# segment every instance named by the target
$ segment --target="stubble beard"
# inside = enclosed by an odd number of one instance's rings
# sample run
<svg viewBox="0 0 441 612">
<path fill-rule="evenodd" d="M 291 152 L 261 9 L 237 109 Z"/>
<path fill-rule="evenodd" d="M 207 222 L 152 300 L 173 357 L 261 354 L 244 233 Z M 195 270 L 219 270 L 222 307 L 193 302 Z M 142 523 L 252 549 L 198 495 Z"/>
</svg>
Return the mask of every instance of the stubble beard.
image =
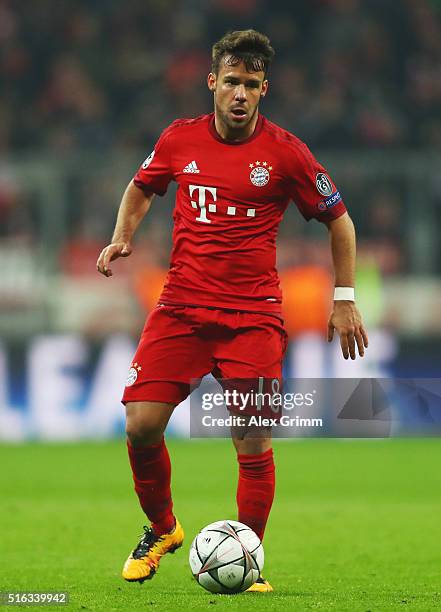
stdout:
<svg viewBox="0 0 441 612">
<path fill-rule="evenodd" d="M 224 126 L 234 137 L 238 137 L 247 131 L 251 123 L 255 117 L 258 111 L 258 106 L 257 104 L 253 112 L 247 121 L 239 126 L 229 117 L 228 112 L 223 111 L 215 101 L 215 110 L 217 116 Z"/>
</svg>

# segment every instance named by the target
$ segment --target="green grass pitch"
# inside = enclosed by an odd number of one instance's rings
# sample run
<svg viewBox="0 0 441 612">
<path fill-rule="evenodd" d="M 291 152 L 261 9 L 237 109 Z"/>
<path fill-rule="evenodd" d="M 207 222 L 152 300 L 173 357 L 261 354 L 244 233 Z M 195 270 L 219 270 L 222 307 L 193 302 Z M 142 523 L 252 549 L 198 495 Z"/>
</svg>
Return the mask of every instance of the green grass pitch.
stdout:
<svg viewBox="0 0 441 612">
<path fill-rule="evenodd" d="M 405 440 L 323 440 L 277 441 L 275 447 L 278 472 L 276 498 L 264 542 L 266 558 L 264 574 L 276 589 L 272 594 L 211 595 L 198 586 L 190 574 L 187 558 L 189 545 L 197 530 L 216 519 L 235 518 L 236 463 L 230 440 L 168 441 L 172 459 L 175 509 L 187 533 L 184 547 L 175 554 L 166 556 L 155 579 L 142 585 L 125 583 L 120 577 L 121 566 L 142 531 L 143 517 L 133 492 L 124 441 L 107 443 L 2 445 L 0 449 L 0 587 L 0 591 L 69 591 L 71 610 L 232 610 L 323 610 L 328 611 L 441 610 L 441 439 Z"/>
</svg>

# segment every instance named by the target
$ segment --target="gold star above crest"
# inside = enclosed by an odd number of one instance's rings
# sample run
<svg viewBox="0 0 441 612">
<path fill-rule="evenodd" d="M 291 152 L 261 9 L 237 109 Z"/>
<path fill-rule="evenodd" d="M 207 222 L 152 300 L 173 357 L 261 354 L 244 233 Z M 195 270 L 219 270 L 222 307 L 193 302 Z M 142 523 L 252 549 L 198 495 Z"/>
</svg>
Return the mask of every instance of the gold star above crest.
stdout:
<svg viewBox="0 0 441 612">
<path fill-rule="evenodd" d="M 253 162 L 252 164 L 251 162 L 249 165 L 250 168 L 253 168 L 254 166 Z"/>
<path fill-rule="evenodd" d="M 269 166 L 268 169 L 270 171 L 274 168 L 271 166 Z"/>
<path fill-rule="evenodd" d="M 256 162 L 256 166 L 260 165 L 260 161 L 257 160 Z"/>
<path fill-rule="evenodd" d="M 264 165 L 266 167 L 268 164 L 265 160 L 263 163 L 263 167 Z"/>
<path fill-rule="evenodd" d="M 142 367 L 141 366 L 137 366 L 136 370 L 137 369 L 139 371 L 143 370 L 142 369 Z"/>
</svg>

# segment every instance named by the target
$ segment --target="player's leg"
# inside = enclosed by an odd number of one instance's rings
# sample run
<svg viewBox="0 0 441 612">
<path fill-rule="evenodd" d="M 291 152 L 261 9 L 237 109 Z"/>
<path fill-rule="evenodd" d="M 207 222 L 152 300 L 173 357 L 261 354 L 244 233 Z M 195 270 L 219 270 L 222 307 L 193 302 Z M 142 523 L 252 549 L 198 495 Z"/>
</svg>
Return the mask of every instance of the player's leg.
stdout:
<svg viewBox="0 0 441 612">
<path fill-rule="evenodd" d="M 262 540 L 273 501 L 275 488 L 275 469 L 270 428 L 252 426 L 248 427 L 232 428 L 231 434 L 233 443 L 236 449 L 239 468 L 239 474 L 237 492 L 238 520 L 252 528 Z M 258 579 L 248 590 L 254 592 L 270 592 L 274 589 L 261 574 Z"/>
<path fill-rule="evenodd" d="M 244 381 L 256 381 L 260 377 L 281 380 L 282 361 L 286 347 L 286 335 L 282 323 L 270 316 L 246 313 L 237 313 L 234 325 L 237 333 L 227 337 L 217 348 L 216 354 L 217 368 L 224 379 L 231 380 L 234 388 L 235 380 L 239 379 L 241 388 Z M 247 424 L 247 426 L 232 428 L 231 435 L 237 454 L 239 473 L 237 492 L 238 520 L 250 526 L 262 540 L 273 502 L 275 487 L 275 467 L 271 439 L 271 428 Z M 272 590 L 272 586 L 261 577 L 249 590 L 267 592 Z M 243 414 L 271 417 L 275 414 L 263 414 L 252 408 L 251 411 L 244 410 Z"/>
<path fill-rule="evenodd" d="M 252 528 L 262 541 L 274 498 L 275 484 L 275 467 L 274 463 L 270 427 L 259 427 L 254 425 L 247 427 L 238 427 L 232 428 L 232 440 L 236 450 L 239 470 L 237 493 L 236 497 L 238 509 L 238 520 Z"/>
<path fill-rule="evenodd" d="M 190 391 L 190 379 L 201 377 L 211 369 L 210 354 L 205 342 L 194 333 L 194 326 L 183 308 L 178 308 L 158 306 L 151 314 L 143 331 L 139 345 L 130 369 L 123 400 L 126 406 L 126 420 L 127 444 L 136 492 L 141 506 L 151 523 L 151 527 L 145 527 L 145 533 L 127 560 L 123 570 L 123 577 L 127 580 L 141 582 L 153 576 L 164 553 L 173 551 L 182 544 L 184 534 L 181 526 L 174 516 L 170 486 L 171 465 L 163 434 L 175 406 L 185 399 Z"/>
<path fill-rule="evenodd" d="M 273 387 L 271 380 L 281 379 L 282 361 L 286 345 L 286 335 L 281 321 L 272 316 L 250 313 L 220 314 L 222 324 L 230 330 L 217 344 L 215 353 L 217 373 L 221 375 L 224 388 L 228 387 L 257 392 L 261 389 L 268 396 Z M 271 428 L 252 424 L 245 427 L 233 427 L 232 436 L 236 450 L 239 468 L 239 478 L 237 496 L 239 521 L 249 525 L 262 540 L 274 497 L 275 481 L 275 471 L 271 441 Z M 237 412 L 243 416 L 271 418 L 275 416 L 270 405 L 251 404 L 239 407 Z"/>
<path fill-rule="evenodd" d="M 144 528 L 145 533 L 125 563 L 122 576 L 129 581 L 142 581 L 152 578 L 158 568 L 161 557 L 168 552 L 173 552 L 182 545 L 184 537 L 182 527 L 174 516 L 170 485 L 171 475 L 171 464 L 164 438 L 164 432 L 174 408 L 174 403 L 154 402 L 128 402 L 126 406 L 126 422 L 127 444 L 135 488 L 141 507 L 152 525 Z"/>
<path fill-rule="evenodd" d="M 170 486 L 171 474 L 171 464 L 164 438 L 164 432 L 174 408 L 173 404 L 157 402 L 129 402 L 126 406 L 126 423 L 127 445 L 135 488 L 141 506 L 157 536 L 171 531 L 175 525 L 175 518 L 173 514 Z"/>
</svg>

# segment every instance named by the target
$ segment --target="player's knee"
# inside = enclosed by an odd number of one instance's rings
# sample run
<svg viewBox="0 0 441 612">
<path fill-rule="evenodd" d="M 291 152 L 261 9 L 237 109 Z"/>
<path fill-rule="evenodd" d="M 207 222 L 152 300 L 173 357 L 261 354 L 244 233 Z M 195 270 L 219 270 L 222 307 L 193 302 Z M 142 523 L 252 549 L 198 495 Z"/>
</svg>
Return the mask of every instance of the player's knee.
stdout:
<svg viewBox="0 0 441 612">
<path fill-rule="evenodd" d="M 129 441 L 132 446 L 141 446 L 160 442 L 164 432 L 167 422 L 163 415 L 159 414 L 155 411 L 151 411 L 144 407 L 132 406 L 128 405 L 126 409 L 126 434 Z"/>
<path fill-rule="evenodd" d="M 265 452 L 272 447 L 272 441 L 271 437 L 265 437 L 257 438 L 248 437 L 241 439 L 233 438 L 233 442 L 237 452 L 240 455 L 257 455 Z"/>
<path fill-rule="evenodd" d="M 164 428 L 155 423 L 150 423 L 132 418 L 127 418 L 126 425 L 126 435 L 132 447 L 143 446 L 160 442 L 164 432 Z"/>
</svg>

